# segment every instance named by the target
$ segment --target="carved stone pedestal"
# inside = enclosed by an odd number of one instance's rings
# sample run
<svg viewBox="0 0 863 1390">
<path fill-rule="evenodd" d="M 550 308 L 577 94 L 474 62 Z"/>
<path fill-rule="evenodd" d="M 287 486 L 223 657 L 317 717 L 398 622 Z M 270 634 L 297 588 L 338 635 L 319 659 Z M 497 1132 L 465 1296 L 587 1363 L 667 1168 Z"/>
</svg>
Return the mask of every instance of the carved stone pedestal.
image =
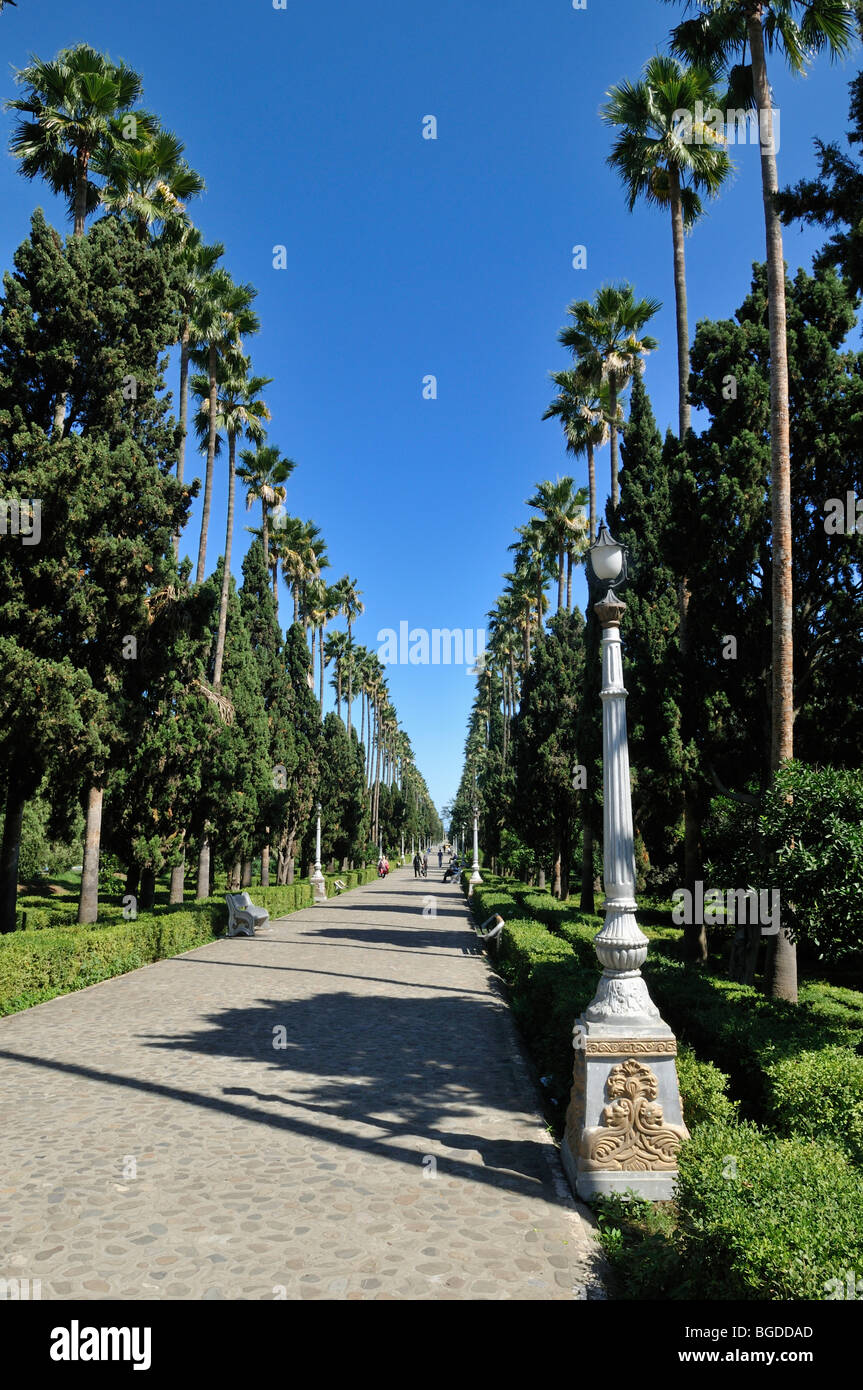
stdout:
<svg viewBox="0 0 863 1390">
<path fill-rule="evenodd" d="M 681 1114 L 675 1066 L 676 1040 L 660 1019 L 657 1025 L 630 1029 L 627 1035 L 609 1025 L 590 1023 L 581 1017 L 573 1028 L 574 1075 L 563 1146 L 563 1161 L 573 1190 L 582 1198 L 631 1190 L 654 1201 L 672 1198 L 679 1146 L 688 1135 Z"/>
</svg>

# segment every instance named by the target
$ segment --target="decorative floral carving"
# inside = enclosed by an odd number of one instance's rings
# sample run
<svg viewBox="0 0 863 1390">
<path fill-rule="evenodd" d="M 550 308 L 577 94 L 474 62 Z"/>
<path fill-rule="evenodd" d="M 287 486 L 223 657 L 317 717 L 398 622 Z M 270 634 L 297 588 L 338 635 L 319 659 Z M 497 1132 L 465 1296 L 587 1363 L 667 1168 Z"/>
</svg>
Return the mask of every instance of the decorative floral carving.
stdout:
<svg viewBox="0 0 863 1390">
<path fill-rule="evenodd" d="M 602 1125 L 584 1130 L 581 1141 L 579 1167 L 584 1170 L 666 1171 L 675 1169 L 677 1153 L 688 1132 L 685 1127 L 665 1124 L 662 1109 L 656 1100 L 659 1088 L 657 1077 L 649 1067 L 632 1058 L 612 1068 L 605 1083 L 609 1103 L 602 1111 Z"/>
<path fill-rule="evenodd" d="M 591 1055 L 617 1055 L 628 1057 L 640 1054 L 677 1056 L 677 1046 L 675 1038 L 657 1039 L 603 1039 L 587 1038 L 581 1045 Z"/>
</svg>

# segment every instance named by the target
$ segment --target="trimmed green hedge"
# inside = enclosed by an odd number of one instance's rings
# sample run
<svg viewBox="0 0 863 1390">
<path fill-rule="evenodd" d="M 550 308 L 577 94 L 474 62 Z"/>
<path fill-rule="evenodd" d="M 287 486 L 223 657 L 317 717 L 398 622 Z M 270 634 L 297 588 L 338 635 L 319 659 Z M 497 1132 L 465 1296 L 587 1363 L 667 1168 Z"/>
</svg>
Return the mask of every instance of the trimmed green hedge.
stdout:
<svg viewBox="0 0 863 1390">
<path fill-rule="evenodd" d="M 711 1299 L 824 1300 L 832 1279 L 844 1280 L 846 1271 L 863 1269 L 863 1176 L 840 1149 L 799 1137 L 780 1139 L 766 1135 L 751 1123 L 732 1125 L 718 1123 L 699 1126 L 680 1151 L 675 1242 L 680 1251 L 689 1286 L 684 1296 Z"/>
<path fill-rule="evenodd" d="M 124 921 L 120 905 L 100 903 L 100 921 L 80 926 L 64 917 L 60 926 L 47 921 L 37 928 L 0 935 L 0 1015 L 13 1013 L 62 994 L 77 990 L 212 941 L 227 927 L 227 910 L 223 894 L 205 900 L 173 905 L 162 904 L 132 920 Z M 313 890 L 308 880 L 299 880 L 292 885 L 250 890 L 255 905 L 266 906 L 272 919 L 313 904 Z M 336 876 L 352 888 L 376 876 L 373 866 L 327 878 L 328 895 L 334 894 L 333 883 Z M 47 916 L 55 910 L 50 904 L 42 910 Z"/>
<path fill-rule="evenodd" d="M 772 1125 L 784 1135 L 795 1133 L 808 1137 L 827 1139 L 845 1151 L 852 1161 L 863 1167 L 863 1057 L 843 1047 L 832 1045 L 816 1051 L 801 1052 L 774 1063 L 765 1069 L 768 1097 L 768 1116 Z"/>
</svg>

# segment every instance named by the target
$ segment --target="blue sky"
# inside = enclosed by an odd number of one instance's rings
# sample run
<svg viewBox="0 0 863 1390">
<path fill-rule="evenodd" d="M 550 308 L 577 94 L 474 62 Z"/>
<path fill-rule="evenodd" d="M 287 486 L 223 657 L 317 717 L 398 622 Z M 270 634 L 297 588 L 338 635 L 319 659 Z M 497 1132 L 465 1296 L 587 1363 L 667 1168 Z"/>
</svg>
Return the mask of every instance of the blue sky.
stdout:
<svg viewBox="0 0 863 1390">
<path fill-rule="evenodd" d="M 551 395 L 547 372 L 568 363 L 555 338 L 569 303 L 610 280 L 631 279 L 639 293 L 664 301 L 652 329 L 661 346 L 648 360 L 646 382 L 662 429 L 677 420 L 671 240 L 667 217 L 649 209 L 629 215 L 616 177 L 605 163 L 611 137 L 597 116 L 608 86 L 638 71 L 664 41 L 678 11 L 656 0 L 587 0 L 587 10 L 574 11 L 569 0 L 440 0 L 432 6 L 399 0 L 290 0 L 277 11 L 270 0 L 75 0 L 21 0 L 0 16 L 3 100 L 13 94 L 12 68 L 81 40 L 124 60 L 143 75 L 146 105 L 185 141 L 188 159 L 207 181 L 207 193 L 190 208 L 206 239 L 226 243 L 224 263 L 236 279 L 256 285 L 262 332 L 248 344 L 257 371 L 272 378 L 270 439 L 299 463 L 289 485 L 289 511 L 315 520 L 327 539 L 333 579 L 349 571 L 363 589 L 366 613 L 356 626 L 356 639 L 375 649 L 383 628 L 481 628 L 511 560 L 507 548 L 537 480 L 572 471 L 556 424 L 540 420 Z M 751 262 L 765 256 L 757 148 L 733 149 L 734 181 L 687 242 L 690 321 L 731 315 L 748 290 Z M 438 807 L 456 791 L 473 681 L 463 667 L 392 665 L 388 673 L 393 699 Z M 775 62 L 772 77 L 781 115 L 780 179 L 787 183 L 813 171 L 812 136 L 842 140 L 847 126 L 848 82 L 859 67 L 859 50 L 842 66 L 820 61 L 805 79 L 793 79 Z M 59 226 L 64 212 L 43 186 L 25 183 L 8 153 L 0 161 L 0 259 L 6 268 L 38 202 Z M 225 489 L 220 468 L 214 491 L 207 570 L 213 569 L 223 540 Z M 791 228 L 785 235 L 789 266 L 807 265 L 821 235 Z M 241 504 L 232 560 L 237 574 L 248 538 Z M 587 247 L 587 269 L 572 269 L 574 244 Z M 426 115 L 438 119 L 438 140 L 421 138 Z M 422 399 L 426 375 L 437 377 L 437 400 Z M 272 268 L 276 245 L 287 248 L 287 270 Z M 197 553 L 197 513 L 186 534 L 188 549 Z M 606 450 L 599 458 L 600 486 L 608 487 Z M 3 144 L 6 149 L 13 115 L 2 113 Z"/>
</svg>

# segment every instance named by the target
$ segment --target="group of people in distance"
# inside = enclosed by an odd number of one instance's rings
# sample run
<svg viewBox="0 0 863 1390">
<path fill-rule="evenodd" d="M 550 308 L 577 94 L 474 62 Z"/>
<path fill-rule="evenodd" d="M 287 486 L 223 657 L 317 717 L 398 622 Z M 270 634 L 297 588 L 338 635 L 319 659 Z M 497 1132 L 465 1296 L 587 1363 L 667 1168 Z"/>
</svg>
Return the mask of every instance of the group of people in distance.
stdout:
<svg viewBox="0 0 863 1390">
<path fill-rule="evenodd" d="M 428 869 L 428 850 L 421 855 L 417 850 L 412 861 L 415 878 L 427 877 Z M 449 863 L 444 873 L 444 882 L 450 881 L 458 874 L 460 866 L 458 857 L 450 851 Z M 386 854 L 382 853 L 378 861 L 377 869 L 379 878 L 385 878 L 390 871 L 390 865 Z M 438 848 L 437 854 L 439 870 L 443 866 L 444 848 Z"/>
</svg>

